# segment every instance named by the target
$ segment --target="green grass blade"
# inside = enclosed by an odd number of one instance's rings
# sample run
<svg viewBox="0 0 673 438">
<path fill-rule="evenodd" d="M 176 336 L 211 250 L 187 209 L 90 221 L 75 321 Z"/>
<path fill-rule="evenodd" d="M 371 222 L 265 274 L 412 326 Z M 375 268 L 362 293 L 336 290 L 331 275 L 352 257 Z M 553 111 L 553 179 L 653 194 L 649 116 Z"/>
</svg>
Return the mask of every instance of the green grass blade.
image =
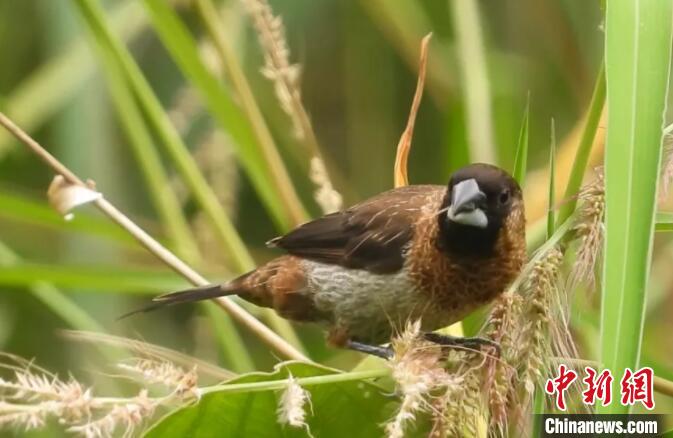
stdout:
<svg viewBox="0 0 673 438">
<path fill-rule="evenodd" d="M 200 57 L 196 43 L 176 14 L 163 0 L 145 0 L 144 3 L 156 30 L 160 38 L 171 54 L 173 59 L 193 85 L 199 90 L 211 113 L 225 130 L 233 138 L 238 156 L 245 167 L 260 195 L 271 210 L 280 227 L 285 230 L 306 220 L 306 215 L 280 157 L 274 145 L 259 142 L 260 138 L 252 127 L 248 118 L 218 81 L 206 68 Z M 271 139 L 267 132 L 266 140 Z"/>
<path fill-rule="evenodd" d="M 551 136 L 550 151 L 549 172 L 550 178 L 549 183 L 548 200 L 547 225 L 547 239 L 553 235 L 555 228 L 555 169 L 556 143 L 555 123 L 553 118 L 551 121 Z"/>
<path fill-rule="evenodd" d="M 598 74 L 589 106 L 584 127 L 571 171 L 557 219 L 557 225 L 563 223 L 575 210 L 577 203 L 577 196 L 581 187 L 584 176 L 589 159 L 592 147 L 605 102 L 606 89 L 605 70 L 604 64 L 602 63 Z"/>
<path fill-rule="evenodd" d="M 49 265 L 18 262 L 4 267 L 0 271 L 0 285 L 17 286 L 29 286 L 39 279 L 59 287 L 68 288 L 76 288 L 95 293 L 103 291 L 132 294 L 154 294 L 184 288 L 184 281 L 169 271 L 130 270 L 116 267 L 98 266 Z"/>
<path fill-rule="evenodd" d="M 673 20 L 673 3 L 669 0 L 608 0 L 606 18 L 606 66 L 608 121 L 605 167 L 606 199 L 606 229 L 602 289 L 601 358 L 606 368 L 619 375 L 627 368 L 638 368 L 644 318 L 644 306 L 652 247 L 655 213 L 655 201 L 662 146 L 662 124 L 665 108 L 670 68 L 671 41 Z M 627 413 L 629 408 L 613 402 L 610 406 L 598 410 L 611 413 Z"/>
<path fill-rule="evenodd" d="M 46 205 L 44 200 L 38 200 L 12 193 L 0 188 L 0 217 L 5 219 L 14 220 L 20 223 L 44 227 L 58 231 L 80 233 L 108 240 L 122 246 L 126 249 L 138 248 L 137 244 L 133 238 L 122 229 L 106 220 L 93 216 L 84 211 L 78 211 L 71 221 L 66 221 L 52 208 Z"/>
<path fill-rule="evenodd" d="M 513 172 L 512 174 L 515 180 L 523 187 L 526 173 L 529 141 L 529 125 L 530 103 L 530 95 L 529 93 L 521 124 L 517 146 L 515 162 Z"/>
</svg>

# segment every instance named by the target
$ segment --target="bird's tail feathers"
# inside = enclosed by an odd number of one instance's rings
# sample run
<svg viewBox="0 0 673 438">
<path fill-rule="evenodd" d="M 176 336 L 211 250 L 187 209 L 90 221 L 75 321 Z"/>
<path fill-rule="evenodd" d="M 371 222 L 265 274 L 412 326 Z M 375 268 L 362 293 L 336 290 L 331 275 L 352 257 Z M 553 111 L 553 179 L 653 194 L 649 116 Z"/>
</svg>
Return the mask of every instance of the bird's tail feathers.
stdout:
<svg viewBox="0 0 673 438">
<path fill-rule="evenodd" d="M 140 313 L 144 313 L 156 310 L 168 306 L 176 304 L 201 301 L 228 295 L 232 295 L 237 292 L 229 285 L 209 285 L 200 287 L 174 292 L 161 295 L 154 298 L 152 303 L 146 306 L 123 315 L 118 319 L 122 319 Z"/>
</svg>

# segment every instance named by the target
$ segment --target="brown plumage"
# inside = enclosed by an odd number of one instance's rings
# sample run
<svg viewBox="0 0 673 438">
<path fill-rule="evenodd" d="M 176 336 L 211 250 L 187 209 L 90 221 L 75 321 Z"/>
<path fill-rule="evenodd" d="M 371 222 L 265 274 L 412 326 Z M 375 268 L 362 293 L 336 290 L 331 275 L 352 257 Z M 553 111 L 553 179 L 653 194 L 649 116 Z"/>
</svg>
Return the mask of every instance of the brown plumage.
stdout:
<svg viewBox="0 0 673 438">
<path fill-rule="evenodd" d="M 461 169 L 453 174 L 448 186 L 416 185 L 387 191 L 344 211 L 330 214 L 300 226 L 289 233 L 270 241 L 269 246 L 280 248 L 287 253 L 224 285 L 179 292 L 158 297 L 152 308 L 174 303 L 193 301 L 234 294 L 255 304 L 275 309 L 281 316 L 292 320 L 323 323 L 329 330 L 328 340 L 333 344 L 381 355 L 381 350 L 362 344 L 380 344 L 389 341 L 392 333 L 408 321 L 420 319 L 424 330 L 431 331 L 460 320 L 478 307 L 489 302 L 504 290 L 520 271 L 525 260 L 525 224 L 523 203 L 520 188 L 506 172 L 491 165 L 475 164 Z"/>
</svg>

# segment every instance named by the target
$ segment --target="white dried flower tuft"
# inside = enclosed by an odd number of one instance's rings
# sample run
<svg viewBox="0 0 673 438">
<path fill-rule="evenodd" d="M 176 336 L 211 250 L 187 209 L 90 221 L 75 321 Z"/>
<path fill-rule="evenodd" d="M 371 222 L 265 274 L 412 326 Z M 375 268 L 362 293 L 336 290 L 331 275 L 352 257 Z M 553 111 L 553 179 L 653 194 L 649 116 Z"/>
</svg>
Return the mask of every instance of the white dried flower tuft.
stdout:
<svg viewBox="0 0 673 438">
<path fill-rule="evenodd" d="M 192 397 L 198 398 L 199 394 L 198 389 L 198 377 L 195 366 L 189 372 L 181 368 L 170 362 L 150 359 L 142 359 L 138 358 L 126 363 L 117 364 L 120 369 L 134 373 L 140 376 L 142 382 L 162 385 L 173 390 L 174 394 L 187 398 Z"/>
<path fill-rule="evenodd" d="M 102 198 L 102 194 L 90 188 L 68 182 L 62 175 L 56 175 L 53 179 L 47 191 L 48 200 L 50 204 L 57 212 L 63 216 L 65 220 L 70 220 L 75 216 L 70 212 L 75 208 Z"/>
<path fill-rule="evenodd" d="M 310 393 L 299 385 L 294 377 L 290 375 L 287 380 L 287 387 L 283 392 L 279 400 L 279 405 L 277 409 L 278 422 L 281 424 L 299 428 L 305 428 L 308 434 L 311 435 L 308 424 L 306 422 L 306 413 L 305 406 L 307 402 L 310 404 Z"/>
<path fill-rule="evenodd" d="M 427 342 L 420 337 L 420 321 L 408 324 L 404 332 L 392 341 L 392 346 L 395 353 L 394 357 L 390 362 L 393 377 L 397 384 L 402 395 L 402 402 L 396 415 L 386 426 L 386 433 L 389 438 L 402 438 L 407 424 L 414 421 L 418 413 L 436 410 L 432 398 L 434 392 L 442 392 L 446 395 L 453 394 L 453 389 L 459 386 L 462 381 L 462 377 L 449 374 L 443 366 L 441 347 L 433 343 Z"/>
<path fill-rule="evenodd" d="M 314 198 L 325 214 L 338 211 L 341 209 L 343 201 L 341 194 L 334 189 L 330 180 L 324 163 L 322 159 L 318 157 L 312 157 L 310 164 L 310 179 L 317 187 L 314 193 Z"/>
<path fill-rule="evenodd" d="M 152 363 L 146 360 L 138 360 L 135 365 L 128 365 L 124 367 L 140 373 L 144 379 L 142 383 L 162 383 L 173 389 L 170 394 L 160 397 L 149 397 L 147 389 L 141 389 L 135 397 L 96 397 L 93 391 L 72 378 L 65 381 L 25 360 L 6 354 L 0 354 L 6 360 L 0 364 L 0 368 L 12 372 L 14 376 L 10 379 L 0 378 L 0 429 L 11 427 L 27 431 L 44 427 L 49 420 L 55 420 L 68 431 L 89 438 L 103 438 L 115 436 L 131 437 L 144 422 L 153 416 L 157 408 L 184 402 L 185 394 L 197 394 L 195 371 L 187 373 L 178 371 L 176 365 Z"/>
</svg>

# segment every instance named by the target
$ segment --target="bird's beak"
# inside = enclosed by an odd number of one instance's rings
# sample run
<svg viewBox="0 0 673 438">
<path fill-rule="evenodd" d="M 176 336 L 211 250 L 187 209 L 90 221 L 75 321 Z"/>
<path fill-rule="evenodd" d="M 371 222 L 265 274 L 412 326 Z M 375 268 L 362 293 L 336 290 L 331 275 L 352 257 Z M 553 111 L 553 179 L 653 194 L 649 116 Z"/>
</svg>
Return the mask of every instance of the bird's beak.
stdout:
<svg viewBox="0 0 673 438">
<path fill-rule="evenodd" d="M 488 220 L 486 215 L 482 208 L 485 200 L 486 196 L 480 189 L 475 179 L 469 179 L 460 182 L 453 187 L 451 198 L 451 204 L 447 213 L 449 220 L 456 223 L 481 228 L 486 228 L 488 224 Z"/>
</svg>

